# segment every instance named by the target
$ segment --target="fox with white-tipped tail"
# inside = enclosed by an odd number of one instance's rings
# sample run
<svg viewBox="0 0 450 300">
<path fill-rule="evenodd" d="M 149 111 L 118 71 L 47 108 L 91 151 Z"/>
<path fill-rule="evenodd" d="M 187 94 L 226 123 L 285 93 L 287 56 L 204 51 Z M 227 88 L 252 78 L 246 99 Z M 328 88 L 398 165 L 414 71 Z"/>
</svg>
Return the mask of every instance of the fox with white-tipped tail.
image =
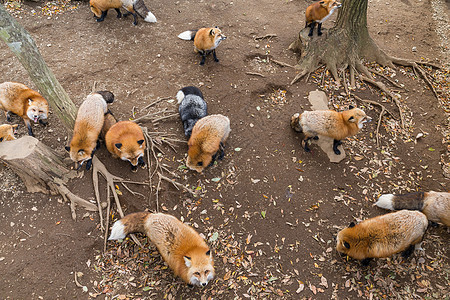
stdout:
<svg viewBox="0 0 450 300">
<path fill-rule="evenodd" d="M 179 38 L 185 40 L 194 40 L 194 51 L 200 54 L 202 57 L 200 65 L 204 65 L 206 56 L 212 53 L 215 62 L 220 62 L 216 55 L 216 49 L 222 41 L 227 38 L 218 27 L 213 28 L 202 28 L 198 30 L 185 31 L 178 35 Z"/>
<path fill-rule="evenodd" d="M 121 7 L 128 11 L 123 15 L 124 17 L 130 14 L 133 15 L 134 20 L 132 25 L 137 25 L 137 17 L 138 15 L 144 19 L 144 21 L 153 23 L 157 21 L 155 16 L 149 10 L 146 6 L 143 0 L 90 0 L 90 8 L 92 12 L 93 12 L 97 22 L 102 22 L 105 18 L 109 9 L 115 9 L 117 13 L 117 18 L 121 18 L 122 14 L 120 11 Z"/>
<path fill-rule="evenodd" d="M 205 286 L 215 277 L 214 264 L 212 253 L 202 237 L 191 227 L 183 223 L 173 216 L 167 214 L 159 213 L 140 212 L 130 214 L 118 221 L 113 225 L 109 240 L 114 240 L 123 239 L 130 233 L 138 232 L 146 234 L 149 238 L 156 246 L 165 261 L 177 276 L 181 277 L 186 283 L 197 286 Z"/>
<path fill-rule="evenodd" d="M 417 192 L 399 195 L 389 194 L 385 194 L 379 197 L 378 201 L 374 204 L 379 207 L 391 210 L 400 210 L 404 209 L 413 210 L 418 210 L 425 214 L 429 221 L 440 223 L 450 227 L 450 193 L 444 192 L 437 192 L 431 191 L 429 192 Z"/>
</svg>

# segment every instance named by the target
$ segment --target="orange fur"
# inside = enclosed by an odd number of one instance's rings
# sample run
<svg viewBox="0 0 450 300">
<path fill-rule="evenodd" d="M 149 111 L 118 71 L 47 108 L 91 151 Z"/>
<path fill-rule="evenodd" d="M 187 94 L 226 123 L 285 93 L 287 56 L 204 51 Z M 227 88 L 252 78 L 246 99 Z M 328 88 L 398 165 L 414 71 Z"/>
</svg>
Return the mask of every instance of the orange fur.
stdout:
<svg viewBox="0 0 450 300">
<path fill-rule="evenodd" d="M 194 39 L 194 50 L 197 52 L 202 51 L 206 51 L 215 49 L 218 45 L 216 42 L 222 39 L 226 38 L 226 37 L 221 31 L 219 28 L 200 28 L 196 33 Z"/>
<path fill-rule="evenodd" d="M 0 142 L 5 141 L 9 141 L 14 140 L 16 139 L 14 135 L 15 131 L 18 126 L 17 124 L 13 125 L 5 124 L 1 125 L 0 126 Z"/>
<path fill-rule="evenodd" d="M 117 123 L 117 121 L 113 114 L 109 111 L 105 114 L 104 119 L 104 124 L 103 124 L 100 136 L 103 141 L 105 140 L 105 138 L 106 134 L 113 125 Z"/>
<path fill-rule="evenodd" d="M 210 115 L 198 120 L 193 129 L 192 134 L 188 142 L 189 149 L 188 150 L 188 156 L 186 164 L 189 168 L 198 172 L 202 172 L 211 162 L 214 154 L 218 152 L 220 148 L 220 143 L 225 143 L 231 130 L 230 127 L 230 122 L 227 117 L 217 114 L 219 115 Z"/>
<path fill-rule="evenodd" d="M 140 212 L 127 215 L 116 223 L 114 223 L 109 240 L 122 239 L 128 234 L 134 232 L 138 232 L 145 233 L 156 246 L 164 260 L 174 272 L 176 276 L 181 277 L 186 283 L 195 285 L 204 286 L 214 277 L 214 263 L 212 255 L 209 248 L 202 237 L 191 227 L 183 223 L 176 218 L 170 215 L 159 213 Z"/>
<path fill-rule="evenodd" d="M 87 169 L 90 169 L 90 162 L 97 145 L 97 142 L 104 123 L 104 116 L 107 111 L 107 103 L 101 94 L 97 93 L 89 94 L 79 108 L 78 111 L 72 138 L 69 151 L 70 153 L 70 157 L 75 163 L 75 167 L 79 169 L 84 162 L 88 162 Z"/>
<path fill-rule="evenodd" d="M 406 250 L 409 246 L 420 243 L 428 225 L 427 217 L 423 213 L 416 211 L 404 210 L 379 216 L 365 220 L 358 224 L 351 226 L 340 231 L 337 236 L 337 243 L 336 250 L 356 259 L 361 260 L 368 258 L 378 258 L 387 257 L 399 252 Z"/>
<path fill-rule="evenodd" d="M 138 165 L 140 157 L 143 157 L 146 146 L 145 139 L 141 129 L 136 123 L 129 121 L 120 121 L 113 125 L 106 134 L 105 141 L 108 150 L 112 155 L 113 157 L 128 161 L 134 166 Z"/>
<path fill-rule="evenodd" d="M 323 0 L 314 3 L 307 7 L 305 14 L 306 18 L 306 24 L 307 26 L 313 22 L 319 21 L 326 17 L 334 7 L 339 5 L 341 4 L 334 0 Z"/>
<path fill-rule="evenodd" d="M 102 14 L 102 11 L 106 11 L 110 9 L 119 9 L 123 7 L 124 8 L 130 12 L 135 13 L 135 11 L 133 7 L 132 1 L 112 0 L 90 0 L 90 8 L 92 12 L 93 12 L 95 16 L 100 18 Z"/>
<path fill-rule="evenodd" d="M 29 135 L 33 135 L 31 127 L 31 119 L 35 122 L 39 120 L 47 120 L 49 108 L 47 101 L 37 92 L 20 83 L 12 82 L 5 82 L 0 85 L 0 109 L 4 109 L 6 117 L 9 119 L 8 113 L 11 112 L 21 117 L 27 126 Z"/>
</svg>

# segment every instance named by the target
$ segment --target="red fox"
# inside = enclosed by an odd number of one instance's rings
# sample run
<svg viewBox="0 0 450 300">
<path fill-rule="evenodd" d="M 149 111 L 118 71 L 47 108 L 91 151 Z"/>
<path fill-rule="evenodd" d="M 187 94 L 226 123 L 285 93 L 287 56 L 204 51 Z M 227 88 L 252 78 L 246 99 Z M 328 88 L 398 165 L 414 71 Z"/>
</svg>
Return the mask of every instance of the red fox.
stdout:
<svg viewBox="0 0 450 300">
<path fill-rule="evenodd" d="M 189 149 L 186 164 L 191 170 L 195 170 L 200 173 L 208 166 L 213 164 L 218 154 L 218 159 L 221 160 L 224 155 L 224 145 L 231 130 L 230 127 L 230 121 L 228 117 L 218 114 L 214 115 L 210 115 L 202 118 L 197 121 L 192 131 L 192 134 L 188 142 Z"/>
<path fill-rule="evenodd" d="M 75 168 L 78 170 L 86 161 L 86 170 L 90 169 L 92 162 L 92 157 L 97 148 L 99 135 L 104 123 L 104 116 L 107 111 L 107 103 L 112 103 L 114 100 L 114 94 L 108 91 L 98 91 L 87 96 L 87 97 L 81 105 L 78 110 L 72 139 L 70 143 L 70 147 L 66 147 L 66 150 L 70 152 L 70 157 L 75 163 Z"/>
<path fill-rule="evenodd" d="M 424 213 L 427 217 L 429 221 L 440 223 L 450 227 L 450 193 L 444 192 L 437 192 L 432 191 L 428 192 L 418 192 L 400 195 L 387 194 L 381 195 L 375 205 L 390 210 L 399 210 L 403 209 L 414 210 L 418 210 Z"/>
<path fill-rule="evenodd" d="M 130 214 L 115 223 L 112 228 L 109 240 L 113 240 L 124 239 L 129 233 L 138 232 L 146 234 L 151 241 L 155 244 L 158 250 L 165 261 L 174 272 L 176 276 L 181 277 L 186 283 L 197 286 L 206 286 L 215 276 L 213 257 L 209 248 L 202 237 L 191 227 L 183 223 L 173 216 L 167 214 L 159 213 L 140 212 Z"/>
<path fill-rule="evenodd" d="M 14 135 L 16 133 L 16 129 L 18 126 L 17 124 L 13 125 L 5 124 L 1 125 L 0 126 L 0 142 L 7 141 L 15 140 L 16 139 Z"/>
<path fill-rule="evenodd" d="M 126 16 L 130 14 L 133 15 L 134 19 L 133 25 L 137 25 L 137 14 L 141 17 L 147 22 L 157 22 L 156 18 L 148 9 L 145 4 L 143 0 L 90 0 L 90 8 L 96 18 L 96 22 L 103 22 L 107 14 L 108 10 L 114 8 L 117 13 L 117 19 L 122 17 L 120 10 L 121 7 L 128 11 L 122 16 Z"/>
<path fill-rule="evenodd" d="M 32 120 L 36 123 L 38 122 L 44 125 L 47 125 L 47 120 L 49 109 L 47 101 L 37 92 L 20 83 L 12 82 L 5 82 L 0 85 L 0 109 L 4 110 L 8 122 L 11 122 L 10 113 L 12 113 L 22 117 L 28 129 L 28 134 L 33 137 L 33 134 L 30 120 Z"/>
<path fill-rule="evenodd" d="M 198 30 L 188 31 L 183 32 L 177 36 L 184 40 L 194 40 L 194 51 L 199 53 L 202 57 L 200 65 L 204 65 L 207 54 L 208 56 L 212 51 L 213 57 L 215 62 L 219 62 L 218 58 L 217 58 L 215 49 L 218 47 L 221 42 L 227 38 L 221 31 L 218 27 L 213 28 L 202 28 Z"/>
<path fill-rule="evenodd" d="M 328 110 L 305 111 L 301 114 L 297 113 L 291 117 L 291 126 L 295 131 L 304 133 L 305 137 L 302 143 L 306 152 L 309 152 L 308 142 L 311 138 L 318 139 L 317 135 L 321 135 L 330 137 L 334 139 L 333 146 L 333 150 L 335 154 L 340 155 L 340 151 L 338 147 L 341 143 L 341 139 L 357 134 L 365 122 L 370 122 L 372 119 L 368 116 L 360 109 L 350 106 L 348 111 L 339 112 Z"/>
<path fill-rule="evenodd" d="M 341 7 L 341 3 L 340 3 L 335 0 L 323 0 L 314 3 L 307 7 L 305 15 L 306 15 L 306 24 L 305 28 L 310 26 L 310 31 L 308 36 L 312 36 L 315 25 L 318 23 L 318 36 L 322 35 L 321 27 L 323 22 L 328 19 L 331 15 L 337 8 Z"/>
<path fill-rule="evenodd" d="M 412 253 L 416 244 L 420 245 L 421 242 L 428 225 L 427 217 L 422 213 L 417 211 L 403 210 L 379 216 L 365 220 L 358 224 L 351 223 L 348 228 L 341 230 L 337 236 L 337 251 L 345 254 L 355 259 L 361 260 L 365 266 L 370 262 L 370 258 L 381 258 L 390 256 L 396 253 L 404 251 L 402 256 L 407 257 Z"/>
<path fill-rule="evenodd" d="M 139 165 L 145 168 L 145 163 L 143 158 L 146 147 L 145 139 L 141 129 L 136 123 L 129 121 L 120 121 L 113 125 L 106 134 L 105 139 L 105 143 L 109 152 L 111 153 L 114 158 L 119 158 L 125 161 L 129 161 L 132 166 L 132 171 L 137 171 L 137 166 Z"/>
</svg>

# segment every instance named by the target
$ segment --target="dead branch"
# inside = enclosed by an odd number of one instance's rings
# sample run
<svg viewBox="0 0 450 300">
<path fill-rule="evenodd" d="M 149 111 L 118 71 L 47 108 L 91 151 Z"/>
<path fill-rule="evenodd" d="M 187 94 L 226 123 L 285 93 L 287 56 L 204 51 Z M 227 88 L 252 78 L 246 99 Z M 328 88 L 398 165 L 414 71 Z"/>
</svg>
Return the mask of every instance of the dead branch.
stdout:
<svg viewBox="0 0 450 300">
<path fill-rule="evenodd" d="M 384 79 L 388 81 L 393 85 L 406 91 L 407 91 L 406 88 L 397 83 L 391 79 L 387 76 L 383 74 L 382 73 L 370 68 L 368 68 L 369 71 L 379 76 L 384 78 Z"/>
<path fill-rule="evenodd" d="M 160 98 L 151 103 L 145 107 L 144 106 L 144 110 L 149 108 L 158 103 L 164 100 L 168 100 L 172 98 L 173 97 L 162 97 L 164 98 Z"/>
<path fill-rule="evenodd" d="M 263 77 L 264 79 L 265 75 L 259 73 L 253 72 L 247 72 L 244 74 L 250 75 Z"/>
<path fill-rule="evenodd" d="M 177 182 L 176 181 L 169 178 L 160 174 L 158 174 L 160 178 L 161 179 L 165 180 L 173 184 L 177 189 L 181 188 L 186 191 L 190 193 L 193 196 L 195 196 L 195 194 L 192 190 Z"/>
<path fill-rule="evenodd" d="M 442 66 L 429 62 L 417 61 L 414 62 L 417 64 L 423 65 L 425 66 L 429 66 L 437 69 L 442 70 Z"/>
<path fill-rule="evenodd" d="M 398 108 L 401 121 L 401 127 L 404 128 L 404 118 L 402 110 L 398 97 L 390 92 L 382 82 L 377 82 L 363 75 L 360 75 L 360 79 L 373 85 L 378 88 L 387 95 L 394 101 Z"/>
<path fill-rule="evenodd" d="M 275 34 L 266 34 L 266 35 L 258 37 L 255 37 L 255 40 L 259 40 L 268 38 L 277 37 L 277 35 Z"/>
<path fill-rule="evenodd" d="M 93 175 L 94 189 L 98 189 L 95 191 L 96 197 L 99 195 L 98 186 L 98 175 L 99 173 L 103 176 L 106 181 L 107 185 L 107 189 L 110 189 L 110 191 L 113 195 L 119 215 L 123 218 L 124 214 L 117 193 L 115 186 L 115 182 L 119 182 L 123 181 L 123 179 L 112 174 L 108 171 L 103 163 L 94 155 L 92 161 L 93 171 L 92 169 Z M 134 234 L 130 234 L 130 236 L 136 244 L 142 247 L 142 245 L 139 241 Z M 107 200 L 108 206 L 110 201 L 110 197 L 108 197 Z M 100 198 L 97 198 L 97 201 L 100 202 Z M 98 205 L 101 207 L 101 204 Z M 107 195 L 109 196 L 109 192 Z M 107 217 L 109 218 L 109 214 Z"/>
<path fill-rule="evenodd" d="M 281 66 L 286 67 L 295 68 L 295 67 L 289 64 L 273 59 L 270 59 L 270 61 Z"/>
<path fill-rule="evenodd" d="M 376 135 L 377 147 L 379 147 L 379 130 L 381 125 L 381 121 L 383 116 L 386 110 L 392 117 L 394 115 L 388 111 L 385 107 L 385 106 L 377 102 L 370 100 L 364 100 L 359 97 L 355 95 L 352 96 L 356 97 L 354 98 L 362 102 L 368 103 L 374 105 L 381 107 L 381 111 L 379 115 L 376 132 Z"/>
</svg>

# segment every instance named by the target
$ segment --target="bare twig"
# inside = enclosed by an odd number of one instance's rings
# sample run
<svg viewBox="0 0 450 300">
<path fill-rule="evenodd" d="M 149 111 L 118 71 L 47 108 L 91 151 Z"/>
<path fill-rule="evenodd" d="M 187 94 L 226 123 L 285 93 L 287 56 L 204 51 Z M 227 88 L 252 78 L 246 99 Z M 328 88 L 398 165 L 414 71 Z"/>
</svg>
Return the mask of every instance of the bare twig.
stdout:
<svg viewBox="0 0 450 300">
<path fill-rule="evenodd" d="M 171 115 L 164 116 L 157 118 L 153 119 L 152 122 L 155 123 L 157 122 L 165 119 L 179 116 L 179 114 L 177 113 L 173 113 L 175 114 L 169 114 Z"/>
<path fill-rule="evenodd" d="M 144 106 L 144 110 L 149 108 L 158 103 L 164 100 L 168 100 L 172 98 L 173 97 L 162 97 L 164 98 L 160 98 L 151 103 L 145 107 Z"/>
<path fill-rule="evenodd" d="M 195 194 L 192 190 L 177 182 L 167 177 L 162 175 L 163 174 L 158 174 L 160 178 L 161 179 L 165 180 L 173 184 L 177 189 L 181 188 L 186 191 L 190 193 L 193 196 L 195 196 Z"/>
<path fill-rule="evenodd" d="M 286 67 L 295 68 L 295 67 L 289 64 L 273 59 L 270 59 L 270 61 L 281 66 Z"/>
<path fill-rule="evenodd" d="M 373 85 L 378 88 L 387 95 L 394 101 L 398 108 L 401 121 L 401 127 L 404 128 L 404 118 L 402 110 L 398 97 L 390 92 L 382 82 L 377 82 L 374 80 L 369 78 L 364 75 L 360 74 L 360 79 Z"/>
<path fill-rule="evenodd" d="M 345 68 L 342 72 L 343 82 L 344 88 L 347 95 L 349 97 L 350 95 L 347 84 L 347 82 L 345 74 Z"/>
<path fill-rule="evenodd" d="M 275 34 L 266 34 L 266 35 L 258 37 L 255 37 L 255 40 L 259 40 L 267 38 L 277 37 L 277 35 Z"/>
<path fill-rule="evenodd" d="M 382 73 L 370 68 L 368 68 L 369 71 L 379 76 L 384 78 L 384 79 L 388 81 L 393 85 L 406 91 L 406 88 L 402 86 L 396 82 L 391 79 L 387 76 Z"/>
<path fill-rule="evenodd" d="M 417 64 L 433 67 L 437 69 L 438 69 L 442 70 L 442 66 L 429 62 L 418 61 L 414 62 Z"/>
<path fill-rule="evenodd" d="M 247 72 L 244 74 L 256 76 L 265 77 L 265 75 L 259 73 L 253 72 Z"/>
</svg>

